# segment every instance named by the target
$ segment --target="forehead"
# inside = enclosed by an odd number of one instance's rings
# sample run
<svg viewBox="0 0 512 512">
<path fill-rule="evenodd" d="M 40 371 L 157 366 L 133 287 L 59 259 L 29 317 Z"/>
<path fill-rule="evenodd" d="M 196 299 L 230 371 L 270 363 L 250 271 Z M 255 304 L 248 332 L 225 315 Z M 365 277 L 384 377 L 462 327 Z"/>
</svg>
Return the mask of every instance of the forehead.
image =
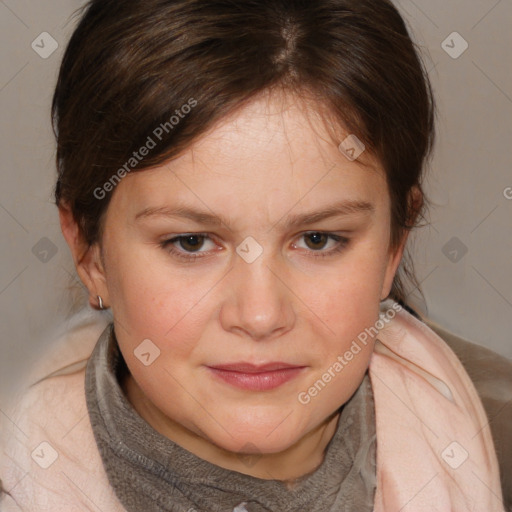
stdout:
<svg viewBox="0 0 512 512">
<path fill-rule="evenodd" d="M 152 206 L 163 206 L 179 199 L 201 205 L 203 210 L 211 205 L 224 210 L 245 206 L 246 211 L 258 211 L 264 204 L 276 214 L 286 206 L 299 204 L 309 209 L 319 204 L 330 204 L 344 199 L 372 202 L 378 207 L 387 205 L 387 189 L 383 171 L 370 155 L 363 153 L 357 160 L 351 161 L 339 150 L 337 142 L 326 129 L 319 109 L 291 95 L 272 95 L 259 97 L 219 122 L 197 140 L 177 158 L 156 168 L 132 173 L 122 180 L 115 195 L 123 196 L 125 205 L 131 210 Z M 340 138 L 350 134 L 340 132 Z"/>
<path fill-rule="evenodd" d="M 292 93 L 280 92 L 271 93 L 265 91 L 250 102 L 219 121 L 214 127 L 201 136 L 190 149 L 190 156 L 208 154 L 212 158 L 222 158 L 225 154 L 228 159 L 235 154 L 239 158 L 246 162 L 277 160 L 289 156 L 291 166 L 295 162 L 312 161 L 317 162 L 319 158 L 335 163 L 341 160 L 338 144 L 350 134 L 341 120 L 335 126 L 331 123 L 331 131 L 327 131 L 326 107 L 306 97 L 300 97 Z M 369 153 L 363 152 L 355 163 L 374 167 L 376 163 Z"/>
</svg>

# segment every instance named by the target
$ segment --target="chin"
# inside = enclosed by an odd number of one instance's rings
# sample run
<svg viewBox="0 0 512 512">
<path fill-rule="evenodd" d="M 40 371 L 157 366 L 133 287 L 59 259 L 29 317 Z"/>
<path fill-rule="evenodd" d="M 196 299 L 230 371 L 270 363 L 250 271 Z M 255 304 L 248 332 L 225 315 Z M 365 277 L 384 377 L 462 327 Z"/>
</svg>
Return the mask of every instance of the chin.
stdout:
<svg viewBox="0 0 512 512">
<path fill-rule="evenodd" d="M 262 434 L 263 435 L 238 436 L 231 440 L 226 446 L 222 446 L 222 448 L 228 451 L 239 454 L 241 457 L 246 456 L 259 456 L 269 454 L 275 454 L 283 452 L 289 448 L 299 440 L 300 436 L 293 437 L 289 437 L 286 439 L 281 439 L 269 440 L 266 434 Z"/>
<path fill-rule="evenodd" d="M 282 417 L 276 420 L 270 428 L 266 422 L 264 426 L 253 425 L 250 429 L 245 422 L 243 424 L 231 423 L 227 433 L 223 430 L 214 437 L 207 437 L 211 442 L 223 449 L 230 452 L 251 455 L 272 454 L 284 451 L 292 446 L 304 436 L 306 432 L 292 424 L 289 418 L 284 420 Z M 291 424 L 284 425 L 288 420 Z"/>
</svg>

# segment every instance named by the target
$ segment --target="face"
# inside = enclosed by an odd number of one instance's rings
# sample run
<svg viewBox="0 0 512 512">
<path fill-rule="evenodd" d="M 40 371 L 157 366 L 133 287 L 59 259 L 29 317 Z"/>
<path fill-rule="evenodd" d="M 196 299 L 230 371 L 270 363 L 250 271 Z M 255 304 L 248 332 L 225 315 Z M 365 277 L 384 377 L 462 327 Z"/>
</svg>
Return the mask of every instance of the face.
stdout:
<svg viewBox="0 0 512 512">
<path fill-rule="evenodd" d="M 350 162 L 327 135 L 316 116 L 304 117 L 304 107 L 291 97 L 278 100 L 261 97 L 218 125 L 178 158 L 160 167 L 127 175 L 115 189 L 107 211 L 102 245 L 103 267 L 96 284 L 113 313 L 118 342 L 131 374 L 148 401 L 164 418 L 226 450 L 237 452 L 249 443 L 265 454 L 285 450 L 313 430 L 351 397 L 363 378 L 374 345 L 371 339 L 339 371 L 332 370 L 360 333 L 377 321 L 380 301 L 388 295 L 401 254 L 390 253 L 390 202 L 383 170 L 360 165 L 366 155 Z M 325 383 L 318 392 L 307 392 L 320 379 Z M 326 384 L 324 375 L 331 367 L 331 378 Z"/>
</svg>

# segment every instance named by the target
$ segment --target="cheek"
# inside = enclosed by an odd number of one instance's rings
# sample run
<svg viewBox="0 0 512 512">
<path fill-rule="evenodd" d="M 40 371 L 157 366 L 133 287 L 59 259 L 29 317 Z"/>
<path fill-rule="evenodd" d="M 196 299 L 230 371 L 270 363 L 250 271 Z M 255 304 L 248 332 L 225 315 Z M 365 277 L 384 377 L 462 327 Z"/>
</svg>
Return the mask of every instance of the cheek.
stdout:
<svg viewBox="0 0 512 512">
<path fill-rule="evenodd" d="M 378 249 L 362 248 L 348 257 L 338 268 L 335 275 L 328 276 L 318 285 L 322 293 L 317 293 L 317 303 L 314 307 L 315 311 L 322 312 L 319 315 L 332 330 L 336 336 L 346 340 L 366 327 L 373 324 L 378 317 L 381 291 L 385 273 L 386 263 L 384 256 L 378 257 Z"/>
<path fill-rule="evenodd" d="M 313 310 L 319 312 L 318 319 L 314 320 L 316 327 L 318 364 L 313 375 L 308 379 L 307 388 L 301 389 L 316 407 L 322 408 L 323 414 L 328 414 L 347 401 L 358 387 L 368 366 L 377 332 L 376 323 L 379 318 L 380 307 L 380 280 L 381 272 L 377 265 L 366 266 L 361 264 L 351 266 L 352 273 L 348 272 L 339 278 L 324 285 L 324 293 L 317 295 L 318 301 Z"/>
<path fill-rule="evenodd" d="M 356 287 L 353 294 L 346 295 L 347 289 L 340 290 L 337 297 L 334 293 L 331 303 L 324 305 L 330 329 L 326 344 L 326 355 L 323 359 L 323 372 L 338 360 L 338 356 L 343 356 L 345 360 L 341 363 L 344 371 L 336 373 L 344 376 L 336 380 L 346 382 L 359 382 L 358 377 L 366 367 L 373 348 L 375 332 L 374 327 L 379 317 L 379 298 L 373 293 L 364 294 Z"/>
<path fill-rule="evenodd" d="M 121 325 L 125 325 L 133 336 L 154 337 L 160 339 L 164 339 L 167 333 L 172 336 L 175 331 L 183 328 L 187 323 L 187 313 L 198 303 L 205 292 L 202 286 L 198 286 L 197 280 L 190 277 L 181 275 L 159 258 L 148 259 L 143 251 L 127 251 L 117 250 L 112 252 L 109 259 L 116 264 L 111 265 L 107 274 L 107 283 L 111 300 L 114 317 Z"/>
<path fill-rule="evenodd" d="M 120 328 L 119 342 L 123 344 L 123 354 L 132 361 L 132 366 L 138 367 L 139 363 L 133 358 L 134 350 L 146 339 L 152 340 L 161 351 L 156 367 L 162 364 L 177 371 L 198 360 L 200 349 L 198 341 L 204 336 L 204 332 L 219 303 L 212 291 L 218 279 L 218 275 L 208 275 L 198 278 L 197 273 L 172 268 L 159 258 L 151 260 L 141 253 L 132 252 L 119 258 L 119 263 L 109 277 L 113 290 L 112 304 L 115 322 Z"/>
</svg>

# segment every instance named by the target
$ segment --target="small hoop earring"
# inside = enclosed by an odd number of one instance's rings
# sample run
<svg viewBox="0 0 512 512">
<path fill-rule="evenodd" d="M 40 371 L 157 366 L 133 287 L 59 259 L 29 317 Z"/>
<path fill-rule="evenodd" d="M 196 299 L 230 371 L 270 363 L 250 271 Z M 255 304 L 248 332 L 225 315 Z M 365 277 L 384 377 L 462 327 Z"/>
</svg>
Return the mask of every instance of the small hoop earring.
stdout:
<svg viewBox="0 0 512 512">
<path fill-rule="evenodd" d="M 101 296 L 97 295 L 98 303 L 100 310 L 104 310 L 105 309 L 103 304 L 103 300 L 102 300 Z"/>
</svg>

